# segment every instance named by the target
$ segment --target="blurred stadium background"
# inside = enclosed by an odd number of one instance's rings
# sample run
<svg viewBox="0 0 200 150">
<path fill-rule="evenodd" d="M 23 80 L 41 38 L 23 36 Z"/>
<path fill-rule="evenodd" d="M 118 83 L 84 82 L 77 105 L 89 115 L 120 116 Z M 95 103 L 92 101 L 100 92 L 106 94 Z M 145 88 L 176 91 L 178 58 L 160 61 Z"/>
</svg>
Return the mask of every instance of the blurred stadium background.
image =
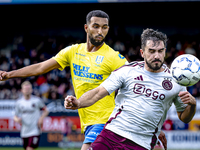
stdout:
<svg viewBox="0 0 200 150">
<path fill-rule="evenodd" d="M 189 53 L 195 55 L 200 59 L 200 30 L 199 13 L 200 1 L 190 0 L 0 0 L 0 69 L 8 71 L 45 60 L 55 55 L 58 51 L 67 46 L 76 43 L 85 42 L 86 36 L 83 29 L 85 22 L 85 18 L 88 12 L 95 9 L 101 9 L 108 13 L 110 17 L 110 30 L 105 42 L 122 54 L 130 61 L 137 60 L 142 60 L 139 54 L 140 44 L 140 35 L 144 29 L 149 28 L 157 29 L 167 34 L 168 36 L 166 62 L 169 66 L 174 58 L 180 54 Z M 63 106 L 63 100 L 65 96 L 74 94 L 69 68 L 67 68 L 63 71 L 55 70 L 42 76 L 28 78 L 33 84 L 34 90 L 33 94 L 40 96 L 50 110 L 49 116 L 45 118 L 43 125 L 43 132 L 38 150 L 53 149 L 72 149 L 70 150 L 80 149 L 84 136 L 80 132 L 80 124 L 77 111 L 69 110 L 65 110 Z M 173 150 L 200 150 L 200 82 L 188 89 L 197 99 L 197 110 L 194 119 L 188 124 L 183 123 L 178 119 L 174 106 L 170 109 L 167 119 L 163 126 L 163 131 L 165 132 L 168 142 L 168 149 Z M 7 150 L 22 149 L 22 141 L 19 135 L 20 125 L 15 123 L 12 118 L 13 116 L 16 99 L 21 96 L 20 89 L 20 84 L 26 79 L 11 79 L 5 82 L 0 82 L 0 150 Z M 71 131 L 66 140 L 64 134 L 66 127 Z M 154 149 L 163 149 L 158 146 Z"/>
</svg>

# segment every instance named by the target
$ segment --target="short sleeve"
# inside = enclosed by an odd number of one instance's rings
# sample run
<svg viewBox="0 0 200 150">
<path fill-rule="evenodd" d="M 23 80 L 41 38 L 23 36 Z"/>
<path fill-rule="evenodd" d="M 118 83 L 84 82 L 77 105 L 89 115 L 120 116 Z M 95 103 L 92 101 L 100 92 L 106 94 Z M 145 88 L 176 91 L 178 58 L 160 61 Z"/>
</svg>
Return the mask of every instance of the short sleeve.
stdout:
<svg viewBox="0 0 200 150">
<path fill-rule="evenodd" d="M 127 59 L 122 55 L 118 52 L 115 52 L 115 56 L 111 57 L 113 58 L 113 61 L 111 62 L 113 62 L 111 66 L 111 70 L 113 71 L 128 63 Z"/>
<path fill-rule="evenodd" d="M 110 94 L 119 88 L 122 87 L 124 80 L 124 75 L 122 75 L 123 69 L 119 69 L 121 70 L 117 70 L 111 73 L 111 75 L 100 85 L 102 86 L 107 90 L 109 94 Z"/>
<path fill-rule="evenodd" d="M 38 106 L 41 111 L 44 107 L 46 107 L 44 103 L 41 99 L 38 98 Z"/>
<path fill-rule="evenodd" d="M 52 57 L 52 58 L 58 62 L 61 67 L 60 69 L 59 67 L 59 70 L 63 70 L 66 66 L 69 66 L 70 62 L 70 58 L 74 56 L 70 56 L 72 55 L 73 47 L 74 46 L 69 46 L 65 48 L 60 51 L 56 56 Z"/>
<path fill-rule="evenodd" d="M 178 96 L 177 96 L 174 101 L 174 104 L 176 108 L 177 112 L 181 112 L 184 111 L 187 106 L 187 104 L 185 104 L 182 102 L 180 97 Z M 182 86 L 181 90 L 179 91 L 188 91 L 185 89 L 187 88 Z"/>
</svg>

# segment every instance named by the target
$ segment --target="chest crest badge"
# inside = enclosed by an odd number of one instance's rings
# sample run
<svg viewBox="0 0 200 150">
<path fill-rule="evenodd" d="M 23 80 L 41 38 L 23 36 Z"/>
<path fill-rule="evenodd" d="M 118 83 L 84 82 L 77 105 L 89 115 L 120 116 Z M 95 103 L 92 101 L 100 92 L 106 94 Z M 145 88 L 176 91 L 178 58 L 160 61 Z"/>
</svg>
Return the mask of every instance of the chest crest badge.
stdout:
<svg viewBox="0 0 200 150">
<path fill-rule="evenodd" d="M 162 83 L 163 88 L 166 90 L 171 90 L 173 87 L 173 83 L 172 85 L 171 79 L 167 78 L 164 78 L 163 82 Z"/>
<path fill-rule="evenodd" d="M 36 107 L 34 103 L 33 102 L 32 106 L 34 109 Z"/>
<path fill-rule="evenodd" d="M 95 62 L 98 64 L 102 63 L 102 62 L 104 58 L 104 56 L 97 56 Z"/>
</svg>

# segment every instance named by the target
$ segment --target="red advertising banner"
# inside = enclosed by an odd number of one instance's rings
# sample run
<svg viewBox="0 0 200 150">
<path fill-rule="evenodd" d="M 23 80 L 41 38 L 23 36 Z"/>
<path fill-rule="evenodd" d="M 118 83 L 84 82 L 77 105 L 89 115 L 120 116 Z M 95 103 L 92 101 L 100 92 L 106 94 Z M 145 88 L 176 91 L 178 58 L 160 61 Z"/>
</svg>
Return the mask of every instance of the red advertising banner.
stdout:
<svg viewBox="0 0 200 150">
<path fill-rule="evenodd" d="M 80 122 L 79 117 L 76 116 L 64 117 L 59 116 L 55 117 L 49 116 L 44 119 L 43 124 L 42 131 L 48 132 L 49 131 L 58 131 L 65 132 L 65 131 L 67 127 L 65 126 L 69 126 L 75 130 L 80 129 Z M 13 118 L 0 118 L 0 131 L 19 131 L 21 129 L 21 125 L 15 122 L 14 122 Z"/>
</svg>

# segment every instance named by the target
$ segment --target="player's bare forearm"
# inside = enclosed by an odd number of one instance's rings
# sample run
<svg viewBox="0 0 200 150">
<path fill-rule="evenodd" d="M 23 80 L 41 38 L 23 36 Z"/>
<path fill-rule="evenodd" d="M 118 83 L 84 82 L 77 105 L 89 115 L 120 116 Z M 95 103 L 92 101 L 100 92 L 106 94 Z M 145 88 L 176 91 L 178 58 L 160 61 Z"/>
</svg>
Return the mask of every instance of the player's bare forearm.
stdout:
<svg viewBox="0 0 200 150">
<path fill-rule="evenodd" d="M 78 100 L 73 96 L 68 96 L 65 98 L 64 107 L 67 109 L 77 109 L 91 106 L 92 105 L 96 102 L 104 97 L 109 94 L 104 87 L 100 86 L 83 94 Z"/>
<path fill-rule="evenodd" d="M 38 126 L 41 127 L 43 122 L 43 121 L 46 116 L 48 116 L 49 112 L 45 106 L 45 109 L 44 109 L 42 114 L 40 118 L 39 117 Z"/>
<path fill-rule="evenodd" d="M 79 104 L 79 108 L 82 108 L 90 106 L 97 102 L 97 101 L 101 99 L 107 95 L 109 94 L 105 88 L 101 86 L 98 86 L 98 87 L 89 91 L 85 93 L 78 99 L 80 103 Z"/>
<path fill-rule="evenodd" d="M 21 78 L 25 77 L 36 76 L 42 74 L 42 70 L 40 68 L 40 63 L 38 64 L 36 64 L 21 68 L 22 69 L 15 70 L 8 72 L 7 78 L 9 79 L 12 78 L 21 77 Z"/>
<path fill-rule="evenodd" d="M 53 59 L 48 59 L 50 60 L 47 60 L 43 62 L 39 63 L 24 67 L 20 69 L 11 71 L 10 72 L 0 71 L 0 80 L 6 80 L 12 78 L 18 78 L 18 77 L 22 78 L 26 77 L 35 76 L 46 73 L 52 70 L 60 67 L 58 63 Z"/>
<path fill-rule="evenodd" d="M 189 123 L 192 119 L 195 114 L 196 110 L 196 101 L 195 99 L 189 92 L 185 91 L 184 92 L 180 92 L 179 95 L 179 96 L 184 104 L 188 104 L 188 105 L 184 111 L 182 112 L 178 112 L 179 119 L 185 123 Z"/>
<path fill-rule="evenodd" d="M 179 118 L 179 119 L 185 123 L 189 123 L 191 121 L 195 114 L 196 110 L 196 105 L 188 105 L 184 111 L 179 113 L 178 112 Z"/>
<path fill-rule="evenodd" d="M 44 109 L 42 114 L 41 117 L 43 120 L 47 115 L 48 117 L 49 112 L 47 108 L 45 106 L 45 109 Z"/>
</svg>

